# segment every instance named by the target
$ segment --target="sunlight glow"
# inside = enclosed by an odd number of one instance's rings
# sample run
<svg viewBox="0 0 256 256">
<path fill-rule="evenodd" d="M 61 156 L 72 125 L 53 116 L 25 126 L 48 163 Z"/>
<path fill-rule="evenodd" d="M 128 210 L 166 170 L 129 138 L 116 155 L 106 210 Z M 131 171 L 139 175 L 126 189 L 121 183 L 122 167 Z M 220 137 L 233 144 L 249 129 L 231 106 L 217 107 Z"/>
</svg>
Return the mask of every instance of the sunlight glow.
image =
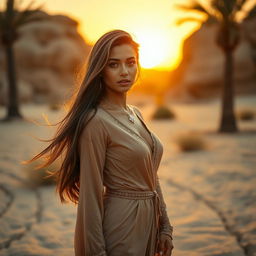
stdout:
<svg viewBox="0 0 256 256">
<path fill-rule="evenodd" d="M 181 53 L 179 47 L 177 40 L 173 40 L 174 36 L 172 37 L 168 34 L 171 32 L 163 30 L 151 28 L 149 29 L 142 28 L 134 32 L 135 37 L 136 41 L 140 44 L 140 63 L 143 68 L 171 69 L 175 67 L 179 61 Z"/>
<path fill-rule="evenodd" d="M 140 45 L 140 59 L 141 65 L 145 68 L 151 68 L 160 64 L 164 59 L 168 50 L 168 41 L 163 31 L 156 31 L 152 32 L 144 30 L 140 32 L 139 32 L 137 36 L 137 40 Z"/>
<path fill-rule="evenodd" d="M 180 0 L 163 0 L 159 1 L 155 0 L 150 1 L 146 0 L 131 0 L 127 1 L 123 0 L 115 1 L 117 0 L 100 0 L 90 1 L 76 0 L 75 4 L 68 0 L 56 0 L 52 1 L 42 0 L 36 0 L 35 6 L 39 6 L 44 3 L 44 9 L 51 14 L 61 14 L 68 15 L 75 18 L 79 23 L 78 30 L 83 36 L 87 43 L 93 45 L 99 37 L 109 30 L 116 29 L 123 29 L 129 32 L 136 37 L 136 41 L 141 44 L 140 53 L 140 62 L 142 67 L 147 69 L 168 70 L 173 70 L 178 66 L 182 58 L 182 45 L 185 38 L 198 26 L 195 24 L 187 24 L 177 27 L 174 21 L 181 16 L 180 12 L 173 8 L 174 4 L 180 2 Z M 30 0 L 17 0 L 20 7 L 25 7 L 32 1 Z M 0 9 L 5 6 L 4 1 L 0 1 Z M 106 10 L 113 7 L 116 11 L 106 12 Z"/>
</svg>

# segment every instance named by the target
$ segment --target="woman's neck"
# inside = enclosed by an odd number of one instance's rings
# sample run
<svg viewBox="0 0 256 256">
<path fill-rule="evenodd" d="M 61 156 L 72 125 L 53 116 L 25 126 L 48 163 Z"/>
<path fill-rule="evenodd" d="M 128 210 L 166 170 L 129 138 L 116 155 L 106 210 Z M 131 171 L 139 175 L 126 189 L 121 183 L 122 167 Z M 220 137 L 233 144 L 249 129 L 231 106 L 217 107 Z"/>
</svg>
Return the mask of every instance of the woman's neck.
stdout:
<svg viewBox="0 0 256 256">
<path fill-rule="evenodd" d="M 102 100 L 102 103 L 104 103 L 112 105 L 117 108 L 124 109 L 126 110 L 127 109 L 126 98 L 126 93 L 119 94 L 113 93 L 106 93 Z"/>
</svg>

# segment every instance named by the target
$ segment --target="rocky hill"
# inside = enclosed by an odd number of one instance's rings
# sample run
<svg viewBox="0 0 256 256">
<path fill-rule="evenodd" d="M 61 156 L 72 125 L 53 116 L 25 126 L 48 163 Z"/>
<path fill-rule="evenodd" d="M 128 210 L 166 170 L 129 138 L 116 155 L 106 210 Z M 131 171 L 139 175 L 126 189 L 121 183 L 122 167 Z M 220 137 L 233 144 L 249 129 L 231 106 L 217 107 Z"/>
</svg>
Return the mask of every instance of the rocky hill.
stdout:
<svg viewBox="0 0 256 256">
<path fill-rule="evenodd" d="M 89 52 L 90 48 L 86 43 L 77 30 L 78 22 L 66 16 L 60 15 L 50 15 L 44 12 L 40 12 L 37 14 L 43 16 L 43 20 L 34 22 L 26 25 L 19 30 L 19 38 L 15 44 L 14 47 L 20 101 L 25 102 L 29 101 L 38 102 L 47 102 L 51 101 L 58 102 L 69 97 L 70 93 L 76 82 L 76 75 L 84 62 Z M 7 85 L 5 67 L 6 65 L 4 48 L 0 44 L 0 104 L 6 104 L 6 99 Z"/>
<path fill-rule="evenodd" d="M 194 33 L 184 42 L 183 55 L 184 57 L 182 62 L 178 69 L 173 72 L 174 79 L 176 95 L 182 96 L 187 95 L 188 97 L 192 96 L 196 98 L 204 98 L 213 97 L 220 94 L 223 83 L 224 63 L 225 59 L 222 51 L 217 45 L 215 41 L 217 29 L 217 24 L 206 24 L 208 23 L 202 25 L 200 29 Z M 256 68 L 255 57 L 254 59 L 256 41 L 254 41 L 254 49 L 253 46 L 253 42 L 256 38 L 256 19 L 255 19 L 245 23 L 241 26 L 241 41 L 234 54 L 234 68 L 235 94 L 247 94 L 256 93 Z"/>
</svg>

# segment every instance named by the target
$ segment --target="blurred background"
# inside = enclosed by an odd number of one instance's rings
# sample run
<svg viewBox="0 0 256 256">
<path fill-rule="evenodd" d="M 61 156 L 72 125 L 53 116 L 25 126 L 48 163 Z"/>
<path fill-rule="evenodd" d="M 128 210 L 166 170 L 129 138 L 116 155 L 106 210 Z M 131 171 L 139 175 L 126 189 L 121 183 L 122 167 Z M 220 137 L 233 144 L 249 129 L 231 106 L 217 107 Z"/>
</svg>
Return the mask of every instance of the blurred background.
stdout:
<svg viewBox="0 0 256 256">
<path fill-rule="evenodd" d="M 76 86 L 80 83 L 84 64 L 93 45 L 102 34 L 113 29 L 122 29 L 128 31 L 140 45 L 141 77 L 128 94 L 128 103 L 139 106 L 149 127 L 164 143 L 164 155 L 158 171 L 171 222 L 174 227 L 174 256 L 237 255 L 256 255 L 256 192 L 255 188 L 256 144 L 256 0 L 149 0 L 103 0 L 88 1 L 76 0 L 38 0 L 32 2 L 28 0 L 0 0 L 0 212 L 0 255 L 73 255 L 73 237 L 76 208 L 72 205 L 61 205 L 54 191 L 54 181 L 45 179 L 47 169 L 35 170 L 35 165 L 24 166 L 20 162 L 31 157 L 45 147 L 45 143 L 39 142 L 37 138 L 49 139 L 55 132 L 57 127 L 48 127 L 47 123 L 55 123 L 65 116 L 65 103 L 72 95 Z M 50 168 L 57 169 L 57 163 Z"/>
<path fill-rule="evenodd" d="M 148 2 L 143 0 L 126 2 L 113 0 L 105 1 L 61 1 L 34 1 L 33 5 L 29 8 L 30 1 L 15 1 L 16 8 L 22 10 L 41 6 L 43 11 L 37 13 L 42 17 L 41 21 L 31 21 L 23 25 L 16 24 L 18 36 L 13 46 L 15 53 L 17 84 L 19 88 L 19 99 L 21 103 L 30 102 L 40 103 L 54 101 L 62 101 L 70 96 L 70 92 L 76 81 L 76 76 L 85 60 L 93 44 L 104 33 L 112 29 L 124 29 L 131 33 L 140 45 L 140 60 L 143 71 L 138 85 L 134 87 L 132 93 L 139 93 L 163 97 L 170 101 L 211 98 L 219 96 L 221 92 L 224 68 L 223 63 L 225 56 L 215 40 L 218 27 L 218 20 L 214 21 L 209 15 L 196 11 L 183 10 L 175 6 L 182 1 L 171 1 L 165 0 L 160 2 L 154 1 Z M 239 17 L 241 39 L 234 52 L 234 81 L 236 94 L 255 94 L 255 16 L 247 19 Z M 7 80 L 5 73 L 5 54 L 4 47 L 2 43 L 0 53 L 0 105 L 6 104 Z M 188 15 L 197 19 L 188 21 L 178 25 L 177 22 Z M 5 9 L 6 1 L 2 0 L 0 6 L 1 10 Z M 254 1 L 245 1 L 245 6 L 252 6 Z M 191 1 L 183 1 L 185 4 Z"/>
</svg>

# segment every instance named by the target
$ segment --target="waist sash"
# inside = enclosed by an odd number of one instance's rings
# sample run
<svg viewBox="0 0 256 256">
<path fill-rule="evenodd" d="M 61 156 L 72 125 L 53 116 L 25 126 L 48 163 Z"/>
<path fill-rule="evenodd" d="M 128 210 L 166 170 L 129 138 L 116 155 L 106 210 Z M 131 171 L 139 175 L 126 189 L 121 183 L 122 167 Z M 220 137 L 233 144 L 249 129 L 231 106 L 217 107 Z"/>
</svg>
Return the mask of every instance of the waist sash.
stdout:
<svg viewBox="0 0 256 256">
<path fill-rule="evenodd" d="M 158 194 L 156 190 L 152 191 L 148 190 L 150 191 L 126 190 L 115 190 L 108 188 L 107 187 L 104 195 L 108 196 L 121 198 L 133 200 L 143 200 L 152 198 L 154 201 L 154 211 L 155 219 L 157 227 L 157 245 L 159 241 L 159 234 L 160 228 L 159 221 L 159 217 L 162 216 L 161 211 L 160 203 L 160 199 Z"/>
</svg>

